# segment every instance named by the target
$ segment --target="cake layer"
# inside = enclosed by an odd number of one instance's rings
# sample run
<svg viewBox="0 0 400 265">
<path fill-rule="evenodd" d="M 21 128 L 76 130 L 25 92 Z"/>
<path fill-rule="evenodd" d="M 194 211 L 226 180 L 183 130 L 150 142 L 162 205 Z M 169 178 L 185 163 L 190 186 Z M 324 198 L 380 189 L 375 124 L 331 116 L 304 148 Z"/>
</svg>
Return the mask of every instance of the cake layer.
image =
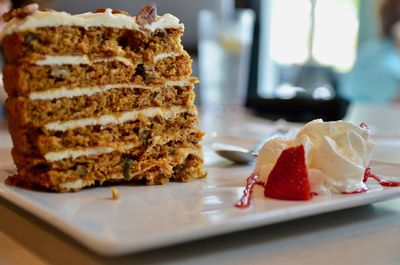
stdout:
<svg viewBox="0 0 400 265">
<path fill-rule="evenodd" d="M 29 155 L 39 155 L 44 156 L 50 152 L 58 152 L 67 149 L 79 149 L 93 147 L 114 147 L 126 143 L 133 144 L 138 147 L 145 148 L 150 144 L 164 142 L 174 139 L 196 143 L 200 141 L 203 137 L 203 132 L 195 128 L 198 123 L 198 118 L 194 115 L 189 115 L 184 113 L 179 115 L 175 118 L 166 120 L 158 117 L 148 119 L 144 118 L 119 125 L 101 126 L 89 126 L 63 132 L 55 131 L 47 131 L 44 133 L 39 129 L 36 130 L 28 128 L 24 129 L 11 130 L 14 147 L 18 152 Z"/>
<path fill-rule="evenodd" d="M 184 145 L 177 143 L 153 147 L 151 152 L 138 158 L 132 151 L 131 154 L 115 152 L 94 156 L 88 156 L 71 159 L 67 159 L 51 163 L 21 155 L 13 150 L 13 157 L 18 169 L 18 175 L 8 179 L 12 182 L 21 182 L 25 184 L 36 184 L 45 188 L 57 191 L 64 191 L 79 190 L 84 187 L 111 181 L 126 182 L 135 182 L 139 181 L 148 185 L 163 184 L 170 180 L 177 181 L 186 181 L 204 177 L 205 173 L 202 169 L 203 160 L 200 146 L 196 145 Z"/>
<path fill-rule="evenodd" d="M 104 62 L 95 63 L 91 65 L 43 65 L 45 66 L 25 64 L 20 65 L 6 64 L 3 70 L 3 76 L 4 86 L 9 96 L 13 96 L 22 95 L 27 96 L 32 92 L 45 91 L 49 89 L 62 88 L 92 87 L 123 83 L 124 84 L 131 83 L 145 86 L 162 84 L 171 79 L 189 79 L 191 74 L 190 59 L 188 53 L 184 53 L 177 57 L 171 57 L 158 61 L 154 66 L 138 64 L 133 61 L 131 67 L 120 61 Z"/>
<path fill-rule="evenodd" d="M 11 176 L 6 180 L 7 184 L 22 186 L 29 188 L 48 189 L 59 192 L 79 191 L 83 188 L 106 183 L 126 182 L 133 183 L 143 183 L 149 185 L 153 185 L 164 184 L 169 181 L 174 181 L 187 182 L 196 179 L 204 178 L 206 175 L 202 168 L 203 160 L 193 155 L 189 155 L 184 162 L 175 166 L 171 167 L 166 159 L 148 160 L 144 163 L 140 163 L 141 169 L 137 172 L 139 165 L 132 167 L 131 173 L 132 179 L 126 179 L 124 171 L 112 174 L 98 174 L 102 168 L 100 168 L 88 173 L 78 164 L 75 170 L 62 171 L 52 170 L 47 172 L 37 173 L 33 175 L 29 171 L 22 169 L 18 175 Z M 85 174 L 85 177 L 76 178 L 76 174 Z M 105 170 L 114 167 L 111 163 Z M 103 159 L 99 157 L 98 162 L 101 163 Z"/>
<path fill-rule="evenodd" d="M 66 97 L 53 100 L 31 100 L 25 97 L 9 97 L 6 103 L 6 108 L 10 118 L 19 123 L 20 127 L 32 126 L 39 127 L 51 122 L 78 119 L 92 117 L 97 117 L 108 114 L 142 109 L 152 107 L 161 107 L 168 108 L 174 106 L 178 106 L 189 107 L 193 102 L 195 97 L 192 86 L 180 87 L 126 87 L 124 88 L 111 89 L 91 96 Z"/>
<path fill-rule="evenodd" d="M 2 43 L 5 57 L 7 62 L 12 63 L 16 63 L 21 61 L 32 62 L 42 58 L 46 55 L 75 55 L 86 54 L 93 58 L 102 57 L 117 56 L 134 57 L 138 56 L 148 62 L 157 54 L 175 51 L 182 51 L 182 46 L 180 42 L 180 38 L 182 34 L 182 30 L 178 29 L 170 29 L 158 30 L 149 34 L 145 34 L 139 31 L 114 28 L 94 27 L 90 27 L 86 29 L 81 27 L 69 27 L 61 26 L 59 27 L 37 28 L 11 34 L 5 36 Z"/>
</svg>

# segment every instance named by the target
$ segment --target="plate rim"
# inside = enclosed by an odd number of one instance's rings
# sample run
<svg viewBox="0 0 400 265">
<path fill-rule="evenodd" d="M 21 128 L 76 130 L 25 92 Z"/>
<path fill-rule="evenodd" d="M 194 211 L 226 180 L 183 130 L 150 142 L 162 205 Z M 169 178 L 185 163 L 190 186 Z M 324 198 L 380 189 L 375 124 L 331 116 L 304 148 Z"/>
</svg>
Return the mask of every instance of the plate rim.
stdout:
<svg viewBox="0 0 400 265">
<path fill-rule="evenodd" d="M 280 213 L 269 217 L 270 211 L 256 212 L 239 216 L 219 222 L 211 223 L 197 227 L 192 227 L 187 230 L 174 231 L 174 236 L 172 240 L 172 233 L 166 233 L 158 237 L 151 237 L 145 241 L 138 242 L 130 241 L 130 244 L 122 244 L 114 240 L 104 240 L 104 238 L 94 236 L 74 224 L 62 219 L 62 217 L 44 207 L 35 201 L 29 201 L 29 198 L 22 193 L 18 192 L 19 187 L 9 186 L 2 181 L 0 183 L 0 196 L 6 200 L 35 216 L 56 228 L 64 234 L 72 238 L 77 242 L 89 249 L 99 254 L 107 256 L 116 256 L 130 254 L 138 252 L 182 243 L 216 236 L 279 223 L 320 214 L 357 207 L 390 199 L 400 196 L 400 187 L 392 187 L 388 188 L 384 187 L 380 190 L 360 194 L 338 195 L 334 195 L 336 200 L 306 201 L 300 205 L 295 207 L 296 211 L 286 214 Z M 371 165 L 375 163 L 392 166 L 400 167 L 400 164 L 376 160 L 372 160 Z M 232 204 L 232 208 L 236 211 L 249 211 L 253 208 L 245 209 L 237 209 Z M 351 200 L 345 199 L 346 197 L 351 198 Z M 311 208 L 309 205 L 316 206 Z"/>
</svg>

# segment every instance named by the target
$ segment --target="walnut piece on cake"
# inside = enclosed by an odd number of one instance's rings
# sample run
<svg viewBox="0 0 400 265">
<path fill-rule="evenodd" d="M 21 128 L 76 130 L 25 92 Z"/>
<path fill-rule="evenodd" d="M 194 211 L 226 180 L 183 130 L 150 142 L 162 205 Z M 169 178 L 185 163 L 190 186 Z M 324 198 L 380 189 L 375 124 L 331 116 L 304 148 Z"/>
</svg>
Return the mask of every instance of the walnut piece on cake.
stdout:
<svg viewBox="0 0 400 265">
<path fill-rule="evenodd" d="M 10 11 L 3 14 L 2 16 L 4 21 L 7 22 L 11 20 L 11 19 L 15 17 L 19 18 L 23 18 L 33 13 L 38 10 L 39 10 L 39 6 L 37 3 L 33 3 L 16 9 L 11 9 Z"/>
<path fill-rule="evenodd" d="M 155 21 L 155 19 L 157 15 L 157 9 L 155 5 L 147 5 L 141 9 L 136 17 L 136 21 L 138 24 L 143 26 L 147 24 L 150 24 Z"/>
</svg>

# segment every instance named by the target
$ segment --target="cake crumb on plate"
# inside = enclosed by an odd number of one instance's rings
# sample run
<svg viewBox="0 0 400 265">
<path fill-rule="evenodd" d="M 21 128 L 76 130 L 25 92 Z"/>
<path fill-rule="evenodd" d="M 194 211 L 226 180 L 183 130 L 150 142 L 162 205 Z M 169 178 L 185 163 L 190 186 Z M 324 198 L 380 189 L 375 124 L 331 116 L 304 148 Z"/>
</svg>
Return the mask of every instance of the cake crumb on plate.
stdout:
<svg viewBox="0 0 400 265">
<path fill-rule="evenodd" d="M 119 200 L 120 198 L 120 194 L 117 188 L 113 187 L 111 189 L 112 196 L 112 200 Z"/>
</svg>

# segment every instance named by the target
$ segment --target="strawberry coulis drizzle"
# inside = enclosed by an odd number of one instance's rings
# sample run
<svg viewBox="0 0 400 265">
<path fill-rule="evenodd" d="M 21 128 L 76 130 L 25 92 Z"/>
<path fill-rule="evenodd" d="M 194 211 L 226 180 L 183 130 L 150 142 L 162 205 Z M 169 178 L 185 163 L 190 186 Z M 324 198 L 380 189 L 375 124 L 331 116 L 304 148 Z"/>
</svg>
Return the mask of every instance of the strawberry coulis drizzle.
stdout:
<svg viewBox="0 0 400 265">
<path fill-rule="evenodd" d="M 247 208 L 250 206 L 253 195 L 253 193 L 255 185 L 265 186 L 264 185 L 264 183 L 260 181 L 257 180 L 258 175 L 254 172 L 247 178 L 247 182 L 241 198 L 235 205 L 235 207 L 240 208 Z"/>
<path fill-rule="evenodd" d="M 371 178 L 377 181 L 381 186 L 386 187 L 398 187 L 400 186 L 400 182 L 397 182 L 385 180 L 378 176 L 372 173 L 370 167 L 367 167 L 364 173 L 364 175 L 363 182 L 365 183 Z M 353 194 L 362 193 L 368 191 L 368 187 L 365 187 L 365 188 L 354 190 L 356 191 L 350 192 L 342 192 L 342 194 Z"/>
<path fill-rule="evenodd" d="M 370 168 L 369 167 L 365 170 L 364 177 L 364 183 L 366 183 L 369 178 L 375 179 L 381 186 L 388 187 L 398 187 L 400 186 L 400 182 L 397 182 L 385 180 L 378 176 L 372 173 Z"/>
</svg>

